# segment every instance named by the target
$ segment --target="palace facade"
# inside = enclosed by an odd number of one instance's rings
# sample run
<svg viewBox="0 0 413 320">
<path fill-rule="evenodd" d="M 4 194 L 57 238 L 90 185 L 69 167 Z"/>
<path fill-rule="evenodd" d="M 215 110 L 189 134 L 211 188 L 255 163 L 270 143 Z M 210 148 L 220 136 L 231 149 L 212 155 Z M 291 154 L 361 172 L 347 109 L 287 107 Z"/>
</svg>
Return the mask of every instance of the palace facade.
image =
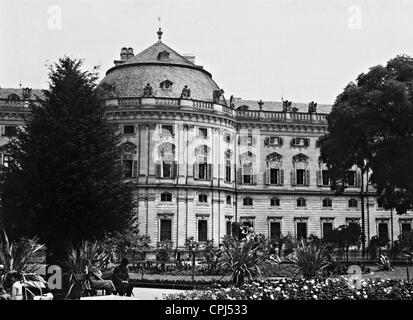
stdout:
<svg viewBox="0 0 413 320">
<path fill-rule="evenodd" d="M 350 178 L 345 193 L 338 197 L 331 191 L 327 168 L 319 159 L 318 138 L 327 132 L 326 115 L 330 112 L 331 106 L 306 103 L 255 101 L 224 97 L 224 92 L 214 81 L 210 73 L 195 63 L 195 57 L 180 55 L 161 41 L 162 31 L 158 30 L 158 42 L 136 55 L 131 48 L 122 48 L 120 57 L 108 71 L 100 86 L 108 120 L 122 133 L 122 164 L 124 177 L 136 183 L 137 214 L 140 232 L 149 235 L 153 245 L 165 240 L 171 240 L 175 246 L 182 247 L 189 236 L 202 243 L 210 239 L 217 241 L 230 232 L 230 222 L 238 221 L 253 227 L 255 231 L 274 239 L 281 235 L 308 236 L 312 234 L 322 237 L 330 230 L 341 225 L 361 222 L 361 173 L 355 168 L 349 171 Z M 373 187 L 369 186 L 370 192 L 365 203 L 366 237 L 379 236 L 395 241 L 400 233 L 410 231 L 412 227 L 413 213 L 399 216 L 383 209 L 375 199 Z M 18 89 L 2 89 L 0 91 L 0 122 L 1 132 L 0 145 L 4 145 L 23 123 L 22 117 L 28 112 L 28 103 L 39 90 L 26 88 Z M 6 167 L 10 157 L 0 148 L 2 164 Z"/>
</svg>

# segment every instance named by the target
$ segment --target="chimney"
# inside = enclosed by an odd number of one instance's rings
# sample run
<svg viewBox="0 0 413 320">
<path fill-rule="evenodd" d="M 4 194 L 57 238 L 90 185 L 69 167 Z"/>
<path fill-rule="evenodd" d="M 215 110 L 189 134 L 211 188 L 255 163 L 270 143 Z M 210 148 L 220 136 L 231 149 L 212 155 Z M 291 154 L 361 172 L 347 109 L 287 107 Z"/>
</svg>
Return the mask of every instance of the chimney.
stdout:
<svg viewBox="0 0 413 320">
<path fill-rule="evenodd" d="M 121 50 L 120 56 L 121 60 L 121 61 L 125 61 L 128 60 L 128 49 L 125 47 L 124 46 Z"/>
<path fill-rule="evenodd" d="M 195 64 L 195 55 L 191 54 L 185 54 L 182 56 L 191 62 L 191 63 Z"/>
<path fill-rule="evenodd" d="M 133 48 L 129 47 L 127 50 L 127 60 L 129 60 L 134 57 L 134 55 Z"/>
</svg>

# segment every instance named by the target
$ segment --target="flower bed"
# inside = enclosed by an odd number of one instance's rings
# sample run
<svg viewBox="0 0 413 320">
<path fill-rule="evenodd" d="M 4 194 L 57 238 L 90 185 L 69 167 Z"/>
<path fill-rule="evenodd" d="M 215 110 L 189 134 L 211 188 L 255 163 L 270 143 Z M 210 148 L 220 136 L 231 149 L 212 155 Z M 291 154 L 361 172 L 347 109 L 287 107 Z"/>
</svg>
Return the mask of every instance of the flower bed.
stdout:
<svg viewBox="0 0 413 320">
<path fill-rule="evenodd" d="M 220 287 L 208 290 L 166 295 L 164 299 L 171 300 L 411 300 L 413 296 L 413 284 L 402 280 L 361 280 L 358 289 L 350 285 L 345 277 L 341 277 L 337 279 L 313 279 L 309 280 L 297 279 L 289 279 L 265 281 L 255 281 L 245 284 L 239 288 L 233 287 L 224 288 Z"/>
</svg>

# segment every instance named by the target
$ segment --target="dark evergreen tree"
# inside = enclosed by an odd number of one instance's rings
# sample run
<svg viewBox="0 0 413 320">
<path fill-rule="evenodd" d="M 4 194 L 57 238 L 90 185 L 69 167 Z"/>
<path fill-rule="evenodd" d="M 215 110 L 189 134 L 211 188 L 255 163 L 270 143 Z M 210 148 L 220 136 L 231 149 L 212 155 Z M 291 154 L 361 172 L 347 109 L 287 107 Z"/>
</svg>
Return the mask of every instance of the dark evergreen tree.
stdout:
<svg viewBox="0 0 413 320">
<path fill-rule="evenodd" d="M 38 235 L 47 246 L 54 259 L 62 258 L 66 249 L 85 240 L 103 239 L 105 234 L 122 230 L 130 224 L 134 207 L 131 183 L 122 181 L 120 162 L 119 137 L 105 118 L 104 109 L 99 102 L 97 85 L 97 72 L 82 71 L 82 61 L 65 57 L 50 67 L 49 80 L 49 89 L 43 91 L 44 95 L 37 105 L 31 105 L 30 115 L 26 122 L 23 130 L 19 130 L 17 138 L 12 140 L 9 146 L 9 151 L 13 161 L 6 174 L 1 192 L 2 206 L 2 221 L 12 237 Z"/>
<path fill-rule="evenodd" d="M 398 56 L 388 62 L 386 66 L 379 65 L 371 68 L 368 73 L 359 75 L 355 83 L 350 83 L 337 98 L 331 113 L 327 116 L 328 124 L 328 134 L 320 138 L 319 142 L 322 161 L 327 163 L 333 183 L 333 187 L 339 195 L 346 188 L 347 172 L 353 165 L 357 165 L 364 174 L 372 172 L 369 182 L 373 184 L 386 209 L 396 209 L 397 213 L 402 214 L 413 208 L 413 142 L 413 58 L 406 56 Z M 362 232 L 364 238 L 364 210 L 363 199 L 364 189 L 361 193 L 362 207 Z"/>
</svg>

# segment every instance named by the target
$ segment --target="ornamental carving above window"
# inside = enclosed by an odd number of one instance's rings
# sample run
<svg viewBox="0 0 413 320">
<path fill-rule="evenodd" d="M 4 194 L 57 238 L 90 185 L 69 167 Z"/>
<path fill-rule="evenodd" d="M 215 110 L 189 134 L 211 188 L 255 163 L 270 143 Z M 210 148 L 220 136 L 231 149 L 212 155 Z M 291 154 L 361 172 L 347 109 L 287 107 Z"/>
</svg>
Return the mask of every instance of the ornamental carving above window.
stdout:
<svg viewBox="0 0 413 320">
<path fill-rule="evenodd" d="M 281 155 L 276 152 L 274 152 L 267 155 L 267 162 L 280 162 L 282 158 L 282 155 Z"/>
<path fill-rule="evenodd" d="M 306 155 L 302 153 L 300 153 L 294 156 L 293 157 L 293 163 L 297 163 L 301 162 L 304 163 L 308 163 L 308 160 L 310 158 Z"/>
</svg>

